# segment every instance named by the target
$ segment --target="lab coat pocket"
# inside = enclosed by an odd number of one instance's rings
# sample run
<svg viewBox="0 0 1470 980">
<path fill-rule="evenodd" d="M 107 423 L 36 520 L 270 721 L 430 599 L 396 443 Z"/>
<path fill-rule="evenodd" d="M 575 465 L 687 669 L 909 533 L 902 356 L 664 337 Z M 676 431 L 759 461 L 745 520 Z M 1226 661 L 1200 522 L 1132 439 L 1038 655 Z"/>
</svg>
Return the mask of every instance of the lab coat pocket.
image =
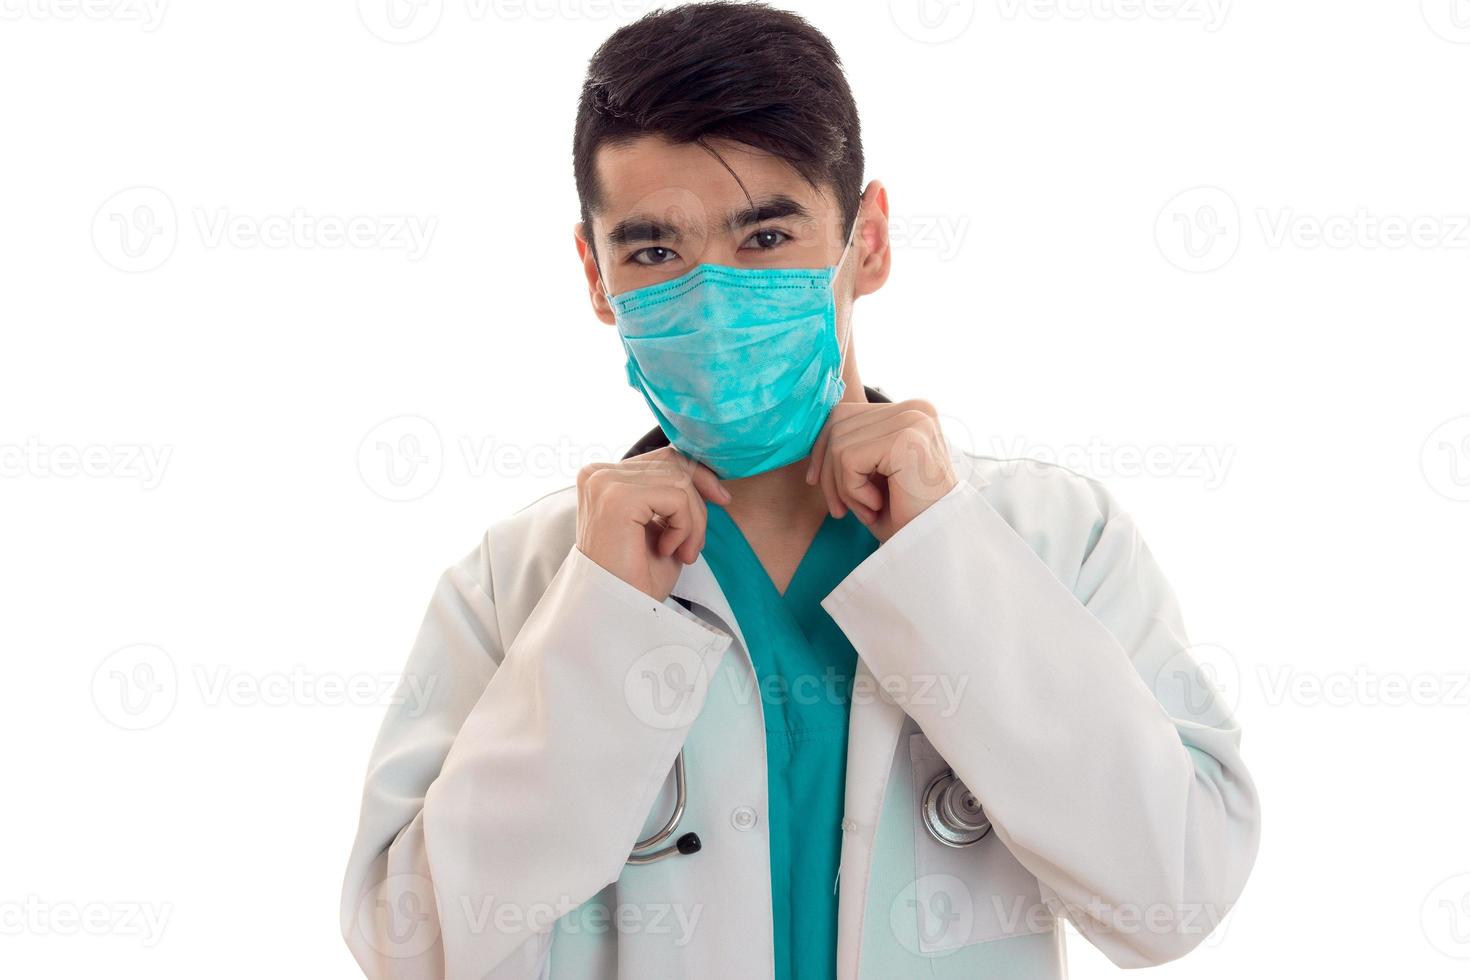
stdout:
<svg viewBox="0 0 1470 980">
<path fill-rule="evenodd" d="M 909 737 L 915 808 L 914 830 L 915 874 L 913 904 L 918 920 L 917 942 L 920 953 L 941 954 L 964 946 L 1052 930 L 1056 922 L 1041 899 L 1037 879 L 1014 858 L 993 829 L 963 846 L 942 842 L 927 828 L 924 813 L 926 792 L 932 796 L 941 812 L 939 831 L 955 841 L 972 840 L 985 826 L 961 788 L 947 801 L 937 799 L 938 792 L 948 781 L 935 782 L 951 769 L 921 732 Z M 943 814 L 944 806 L 960 808 L 958 813 Z"/>
</svg>

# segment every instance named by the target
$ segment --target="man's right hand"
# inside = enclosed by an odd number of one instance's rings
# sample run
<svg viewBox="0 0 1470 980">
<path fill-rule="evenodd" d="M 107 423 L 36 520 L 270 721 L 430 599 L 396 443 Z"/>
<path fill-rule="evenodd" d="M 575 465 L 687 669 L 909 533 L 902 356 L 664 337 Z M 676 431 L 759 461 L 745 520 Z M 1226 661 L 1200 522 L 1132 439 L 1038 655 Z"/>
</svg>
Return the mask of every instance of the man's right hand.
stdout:
<svg viewBox="0 0 1470 980">
<path fill-rule="evenodd" d="M 732 499 L 713 471 L 667 446 L 621 462 L 590 464 L 578 473 L 577 547 L 600 566 L 657 600 L 666 600 L 677 580 L 682 564 L 693 564 L 704 546 L 707 520 L 706 500 L 725 505 Z"/>
</svg>

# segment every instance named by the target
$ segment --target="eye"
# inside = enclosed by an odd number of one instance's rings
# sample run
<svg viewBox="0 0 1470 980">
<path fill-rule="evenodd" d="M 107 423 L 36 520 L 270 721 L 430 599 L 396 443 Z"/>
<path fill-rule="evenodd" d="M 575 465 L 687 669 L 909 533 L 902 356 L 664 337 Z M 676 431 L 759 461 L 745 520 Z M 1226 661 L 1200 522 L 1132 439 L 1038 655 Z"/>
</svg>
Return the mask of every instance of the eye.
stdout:
<svg viewBox="0 0 1470 980">
<path fill-rule="evenodd" d="M 757 231 L 750 236 L 741 248 L 752 247 L 758 250 L 767 250 L 775 248 L 791 237 L 784 232 L 773 229 L 763 229 Z"/>
<path fill-rule="evenodd" d="M 677 253 L 667 247 L 653 246 L 637 250 L 630 257 L 630 261 L 640 265 L 651 266 L 662 264 L 677 258 Z"/>
</svg>

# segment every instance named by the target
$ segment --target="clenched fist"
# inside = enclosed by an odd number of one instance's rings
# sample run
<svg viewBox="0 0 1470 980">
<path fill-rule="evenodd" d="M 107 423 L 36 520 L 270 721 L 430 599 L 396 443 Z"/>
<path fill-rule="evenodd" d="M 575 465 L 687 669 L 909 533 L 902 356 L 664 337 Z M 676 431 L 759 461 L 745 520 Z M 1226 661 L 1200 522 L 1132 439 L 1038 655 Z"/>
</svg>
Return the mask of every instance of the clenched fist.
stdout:
<svg viewBox="0 0 1470 980">
<path fill-rule="evenodd" d="M 578 473 L 577 547 L 600 566 L 657 600 L 667 599 L 683 565 L 695 563 L 704 545 L 707 522 L 706 500 L 727 505 L 732 498 L 713 471 L 667 446 L 617 463 L 590 464 Z"/>
<path fill-rule="evenodd" d="M 834 408 L 813 449 L 806 475 L 807 484 L 820 485 L 832 516 L 840 518 L 851 509 L 880 542 L 885 542 L 958 483 L 934 406 L 920 399 L 893 403 L 839 402 Z"/>
</svg>

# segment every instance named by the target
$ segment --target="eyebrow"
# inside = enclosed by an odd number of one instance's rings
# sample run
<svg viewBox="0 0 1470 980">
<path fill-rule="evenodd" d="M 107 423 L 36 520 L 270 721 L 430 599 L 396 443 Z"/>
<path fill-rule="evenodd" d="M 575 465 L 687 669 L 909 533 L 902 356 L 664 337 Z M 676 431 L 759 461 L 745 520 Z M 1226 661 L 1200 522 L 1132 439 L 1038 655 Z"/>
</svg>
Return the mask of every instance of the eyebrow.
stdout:
<svg viewBox="0 0 1470 980">
<path fill-rule="evenodd" d="M 638 243 L 678 242 L 685 232 L 677 226 L 643 215 L 634 215 L 617 222 L 607 233 L 606 240 L 609 245 L 622 246 Z M 809 209 L 787 195 L 775 195 L 724 215 L 724 226 L 731 230 L 782 218 L 810 218 Z"/>
</svg>

